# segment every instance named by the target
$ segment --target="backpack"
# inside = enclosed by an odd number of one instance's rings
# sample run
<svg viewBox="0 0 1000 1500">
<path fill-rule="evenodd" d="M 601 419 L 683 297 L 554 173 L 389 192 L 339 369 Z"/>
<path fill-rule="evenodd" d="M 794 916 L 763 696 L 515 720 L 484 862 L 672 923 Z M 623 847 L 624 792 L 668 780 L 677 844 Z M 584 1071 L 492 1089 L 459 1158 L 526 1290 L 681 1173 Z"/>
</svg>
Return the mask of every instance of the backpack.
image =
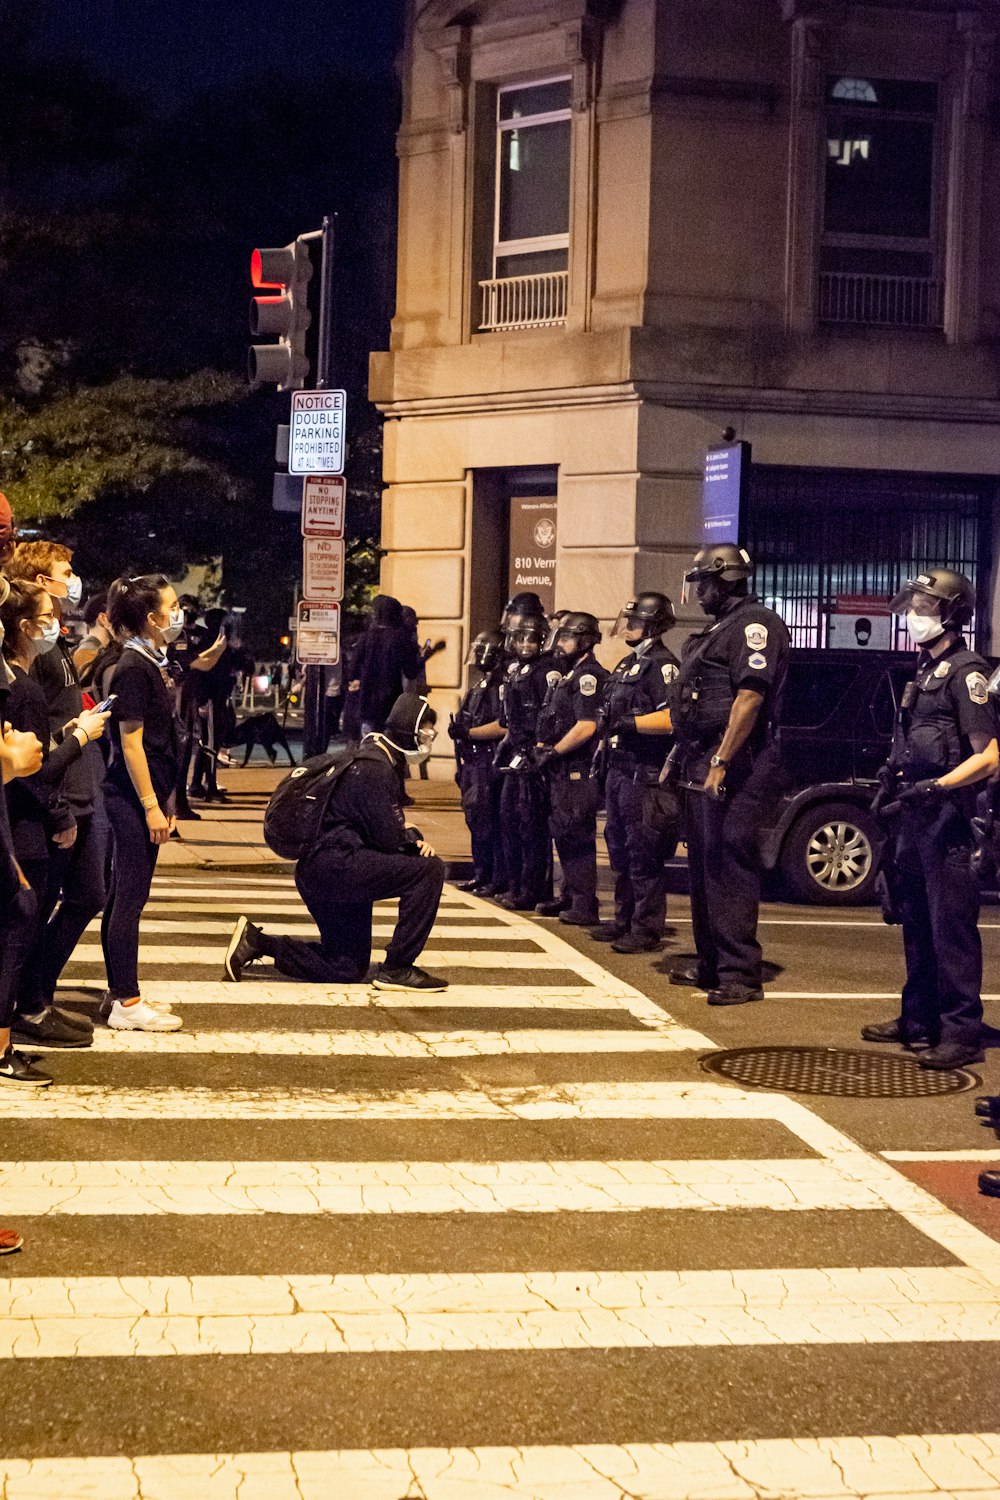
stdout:
<svg viewBox="0 0 1000 1500">
<path fill-rule="evenodd" d="M 291 771 L 271 795 L 264 815 L 263 832 L 265 844 L 282 859 L 298 861 L 307 853 L 320 837 L 329 802 L 341 778 L 357 760 L 381 757 L 381 751 L 348 750 L 311 758 Z"/>
</svg>

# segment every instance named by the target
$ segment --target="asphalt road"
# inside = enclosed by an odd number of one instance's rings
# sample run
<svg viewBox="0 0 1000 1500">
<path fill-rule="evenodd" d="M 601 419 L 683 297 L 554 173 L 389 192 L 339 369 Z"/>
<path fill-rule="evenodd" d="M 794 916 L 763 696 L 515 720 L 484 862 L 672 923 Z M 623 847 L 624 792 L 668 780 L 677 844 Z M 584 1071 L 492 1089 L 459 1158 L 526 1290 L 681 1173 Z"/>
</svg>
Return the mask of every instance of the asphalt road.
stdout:
<svg viewBox="0 0 1000 1500">
<path fill-rule="evenodd" d="M 863 1019 L 893 1015 L 901 941 L 875 917 L 768 905 L 762 930 L 771 971 L 766 1002 L 724 1012 L 667 983 L 665 967 L 691 948 L 686 898 L 671 897 L 672 938 L 661 955 L 621 959 L 560 924 L 515 917 L 448 889 L 427 960 L 452 981 L 447 995 L 412 996 L 288 984 L 267 965 L 237 988 L 219 977 L 228 926 L 240 908 L 267 926 L 309 927 L 288 879 L 270 874 L 196 876 L 173 871 L 158 879 L 144 925 L 141 977 L 148 998 L 173 1001 L 186 1026 L 167 1037 L 98 1033 L 92 1050 L 50 1054 L 58 1085 L 40 1095 L 0 1093 L 0 1216 L 26 1234 L 26 1250 L 0 1264 L 0 1358 L 8 1363 L 0 1432 L 2 1500 L 356 1500 L 719 1498 L 999 1493 L 996 1368 L 1000 1323 L 1000 1208 L 969 1190 L 981 1163 L 962 1154 L 1000 1148 L 973 1118 L 970 1092 L 926 1100 L 835 1100 L 738 1089 L 703 1069 L 718 1048 L 779 1042 L 853 1047 Z M 97 932 L 75 955 L 64 998 L 94 1010 L 101 987 Z M 1000 913 L 984 914 L 988 980 L 1000 991 Z M 982 1076 L 1000 1091 L 995 1051 Z"/>
</svg>

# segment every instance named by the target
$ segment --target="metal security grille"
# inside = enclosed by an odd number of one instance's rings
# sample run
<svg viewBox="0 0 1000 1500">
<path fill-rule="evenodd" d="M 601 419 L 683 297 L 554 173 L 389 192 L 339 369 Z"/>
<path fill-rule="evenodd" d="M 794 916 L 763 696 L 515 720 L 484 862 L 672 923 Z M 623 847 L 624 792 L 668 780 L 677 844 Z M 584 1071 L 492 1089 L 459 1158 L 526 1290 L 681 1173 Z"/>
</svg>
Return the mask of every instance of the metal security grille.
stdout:
<svg viewBox="0 0 1000 1500">
<path fill-rule="evenodd" d="M 796 647 L 825 647 L 838 595 L 890 599 L 905 579 L 934 564 L 950 566 L 985 584 L 990 567 L 989 524 L 995 486 L 991 480 L 841 470 L 753 466 L 743 540 L 756 564 L 755 591 L 784 617 Z M 900 622 L 892 620 L 892 646 L 903 648 L 908 644 Z M 973 632 L 978 645 L 984 648 L 983 631 L 974 621 Z"/>
<path fill-rule="evenodd" d="M 876 1098 L 928 1097 L 968 1090 L 979 1083 L 976 1075 L 966 1070 L 939 1071 L 920 1067 L 914 1057 L 877 1050 L 867 1051 L 821 1047 L 788 1047 L 774 1046 L 719 1051 L 700 1059 L 704 1070 L 724 1077 L 747 1087 L 784 1092 L 843 1097 Z"/>
</svg>

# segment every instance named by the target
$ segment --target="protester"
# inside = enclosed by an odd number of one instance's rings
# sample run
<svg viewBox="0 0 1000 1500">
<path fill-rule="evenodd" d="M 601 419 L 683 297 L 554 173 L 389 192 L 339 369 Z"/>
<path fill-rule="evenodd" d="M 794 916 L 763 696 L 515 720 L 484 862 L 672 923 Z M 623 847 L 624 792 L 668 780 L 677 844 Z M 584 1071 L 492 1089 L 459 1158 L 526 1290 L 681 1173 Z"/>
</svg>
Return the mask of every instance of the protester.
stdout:
<svg viewBox="0 0 1000 1500">
<path fill-rule="evenodd" d="M 403 694 L 390 712 L 383 730 L 368 734 L 332 791 L 318 840 L 296 865 L 296 885 L 321 934 L 319 943 L 268 935 L 241 915 L 234 929 L 225 960 L 228 978 L 239 982 L 245 969 L 263 956 L 272 958 L 277 969 L 292 979 L 318 983 L 353 983 L 364 979 L 371 961 L 373 902 L 399 897 L 398 919 L 383 962 L 376 969 L 371 982 L 379 990 L 443 991 L 448 982 L 416 966 L 436 918 L 445 875 L 444 865 L 416 828 L 406 828 L 403 812 L 403 769 L 430 754 L 435 716 L 425 698 Z"/>
<path fill-rule="evenodd" d="M 99 654 L 112 641 L 113 635 L 106 611 L 107 603 L 107 590 L 102 590 L 88 599 L 83 611 L 83 618 L 87 632 L 72 653 L 72 660 L 82 685 L 86 686 L 85 679 L 87 670 Z"/>
<path fill-rule="evenodd" d="M 196 695 L 200 738 L 189 795 L 209 801 L 226 801 L 226 793 L 218 787 L 217 774 L 221 755 L 235 728 L 235 719 L 231 699 L 238 677 L 254 665 L 242 647 L 235 633 L 233 617 L 224 609 L 216 607 L 205 612 L 206 648 L 191 661 L 193 689 Z"/>
<path fill-rule="evenodd" d="M 178 763 L 178 737 L 173 690 L 165 649 L 182 629 L 183 619 L 173 587 L 160 574 L 118 579 L 109 592 L 109 615 L 114 632 L 123 640 L 123 653 L 111 680 L 115 698 L 112 723 L 113 752 L 105 789 L 113 843 L 112 884 L 102 924 L 102 942 L 109 986 L 100 1013 L 114 1030 L 171 1031 L 181 1027 L 181 1019 L 142 1000 L 138 980 L 139 924 L 149 893 L 160 847 L 169 838 L 174 822 L 171 810 Z"/>
<path fill-rule="evenodd" d="M 373 602 L 371 623 L 358 641 L 352 656 L 350 690 L 358 693 L 362 736 L 382 729 L 391 710 L 404 689 L 404 679 L 417 679 L 423 667 L 415 632 L 406 630 L 399 601 L 388 595 L 379 595 Z"/>
<path fill-rule="evenodd" d="M 7 722 L 16 730 L 35 735 L 43 747 L 43 766 L 32 776 L 14 781 L 7 794 L 14 854 L 34 893 L 35 908 L 29 964 L 42 947 L 50 846 L 63 851 L 71 849 L 78 835 L 73 814 L 60 792 L 67 769 L 78 759 L 89 744 L 101 738 L 109 715 L 86 709 L 66 727 L 61 741 L 49 752 L 49 713 L 43 691 L 28 674 L 33 661 L 54 648 L 60 631 L 50 595 L 39 585 L 20 581 L 11 584 L 6 601 L 0 608 L 0 621 L 4 628 L 3 654 L 12 675 L 5 713 Z M 30 972 L 22 971 L 13 1029 L 18 1041 L 57 1047 L 85 1047 L 92 1043 L 93 1026 L 88 1017 L 53 1006 L 50 995 L 40 994 Z"/>
<path fill-rule="evenodd" d="M 76 823 L 76 838 L 68 848 L 50 844 L 46 889 L 39 913 L 37 939 L 23 966 L 18 1006 L 22 1014 L 32 1014 L 51 1006 L 59 978 L 86 929 L 104 906 L 108 833 L 102 790 L 105 765 L 99 744 L 91 742 L 66 770 L 60 790 Z M 17 544 L 6 570 L 11 580 L 39 583 L 50 597 L 60 625 L 82 594 L 82 582 L 72 570 L 72 550 L 58 543 L 39 539 Z M 50 740 L 60 741 L 66 725 L 76 721 L 84 706 L 80 681 L 61 632 L 53 648 L 33 659 L 30 674 L 43 690 L 48 706 Z"/>
</svg>

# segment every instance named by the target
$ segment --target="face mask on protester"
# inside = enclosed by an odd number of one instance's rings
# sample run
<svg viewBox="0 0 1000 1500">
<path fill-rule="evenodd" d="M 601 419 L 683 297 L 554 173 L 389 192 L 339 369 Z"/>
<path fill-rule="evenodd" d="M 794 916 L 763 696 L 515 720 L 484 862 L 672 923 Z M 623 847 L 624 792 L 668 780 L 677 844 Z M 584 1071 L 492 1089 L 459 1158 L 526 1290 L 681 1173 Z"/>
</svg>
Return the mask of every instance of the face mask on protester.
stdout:
<svg viewBox="0 0 1000 1500">
<path fill-rule="evenodd" d="M 67 602 L 75 607 L 79 605 L 82 599 L 82 580 L 77 574 L 71 574 L 69 578 L 66 582 L 66 596 Z"/>
<path fill-rule="evenodd" d="M 27 638 L 29 651 L 29 655 L 33 658 L 43 655 L 55 646 L 60 636 L 60 629 L 58 621 L 54 621 L 49 625 L 44 627 L 41 636 L 36 638 L 32 637 Z"/>
<path fill-rule="evenodd" d="M 184 614 L 182 609 L 177 608 L 170 611 L 168 625 L 162 628 L 162 635 L 168 644 L 176 640 L 184 629 Z"/>
<path fill-rule="evenodd" d="M 910 636 L 918 645 L 924 645 L 936 639 L 944 633 L 944 624 L 938 616 L 918 613 L 911 610 L 906 614 L 907 629 Z"/>
</svg>

